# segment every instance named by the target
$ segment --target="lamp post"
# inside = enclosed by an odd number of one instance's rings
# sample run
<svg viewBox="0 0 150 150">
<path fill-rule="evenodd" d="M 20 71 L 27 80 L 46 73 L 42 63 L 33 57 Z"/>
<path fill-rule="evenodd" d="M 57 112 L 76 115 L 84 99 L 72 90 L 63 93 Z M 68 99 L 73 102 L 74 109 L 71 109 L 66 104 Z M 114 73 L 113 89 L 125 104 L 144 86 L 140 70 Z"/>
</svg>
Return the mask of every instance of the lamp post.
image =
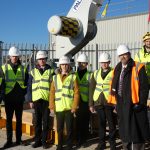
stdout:
<svg viewBox="0 0 150 150">
<path fill-rule="evenodd" d="M 0 67 L 2 64 L 3 57 L 2 59 L 3 55 L 2 57 L 3 46 L 3 43 L 5 42 L 1 41 L 0 42 Z"/>
</svg>

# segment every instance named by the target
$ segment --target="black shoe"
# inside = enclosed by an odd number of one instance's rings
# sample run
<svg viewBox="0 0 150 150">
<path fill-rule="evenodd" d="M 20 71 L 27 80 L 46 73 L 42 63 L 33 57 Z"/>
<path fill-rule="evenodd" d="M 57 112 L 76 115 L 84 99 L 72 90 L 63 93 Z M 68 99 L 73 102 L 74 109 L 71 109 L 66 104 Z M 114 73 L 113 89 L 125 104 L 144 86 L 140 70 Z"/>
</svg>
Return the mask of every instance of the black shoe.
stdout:
<svg viewBox="0 0 150 150">
<path fill-rule="evenodd" d="M 31 146 L 34 148 L 36 148 L 42 146 L 42 143 L 40 142 L 36 142 Z"/>
<path fill-rule="evenodd" d="M 77 148 L 86 148 L 87 147 L 87 143 L 86 140 L 79 140 L 81 141 L 77 142 L 77 146 L 76 144 Z"/>
<path fill-rule="evenodd" d="M 83 143 L 80 141 L 79 140 L 76 144 L 76 148 L 80 148 Z"/>
<path fill-rule="evenodd" d="M 85 148 L 89 147 L 89 144 L 86 142 L 84 142 L 81 146 L 81 148 Z"/>
<path fill-rule="evenodd" d="M 12 141 L 7 141 L 4 145 L 3 147 L 4 149 L 12 147 L 13 144 Z"/>
<path fill-rule="evenodd" d="M 98 146 L 94 149 L 97 150 L 105 150 L 106 149 L 106 145 L 104 145 L 98 144 Z"/>
<path fill-rule="evenodd" d="M 44 143 L 43 145 L 43 149 L 48 149 L 49 147 L 47 143 Z"/>
<path fill-rule="evenodd" d="M 111 141 L 109 142 L 110 146 L 110 150 L 116 150 L 116 144 L 115 140 L 113 141 Z"/>
<path fill-rule="evenodd" d="M 63 150 L 63 148 L 56 148 L 56 150 Z"/>
<path fill-rule="evenodd" d="M 66 150 L 72 150 L 73 149 L 72 146 L 68 146 L 67 145 Z"/>
<path fill-rule="evenodd" d="M 16 141 L 15 145 L 24 145 L 24 144 L 22 140 L 20 141 Z"/>
<path fill-rule="evenodd" d="M 81 146 L 80 142 L 79 144 L 78 142 L 75 146 L 76 148 L 80 148 Z"/>
<path fill-rule="evenodd" d="M 56 150 L 63 150 L 63 147 L 58 145 L 57 146 Z"/>
</svg>

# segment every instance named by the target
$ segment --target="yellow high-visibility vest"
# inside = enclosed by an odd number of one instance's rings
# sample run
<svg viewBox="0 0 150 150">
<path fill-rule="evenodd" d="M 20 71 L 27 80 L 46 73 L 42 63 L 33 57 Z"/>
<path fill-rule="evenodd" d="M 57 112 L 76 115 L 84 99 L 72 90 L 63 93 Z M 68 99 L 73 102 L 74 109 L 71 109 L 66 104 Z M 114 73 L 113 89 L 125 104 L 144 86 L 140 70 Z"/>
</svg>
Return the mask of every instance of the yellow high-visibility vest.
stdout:
<svg viewBox="0 0 150 150">
<path fill-rule="evenodd" d="M 150 54 L 146 53 L 144 53 L 144 47 L 142 47 L 142 49 L 138 51 L 138 52 L 135 56 L 135 61 L 145 64 L 145 67 L 148 79 L 150 85 Z"/>
<path fill-rule="evenodd" d="M 67 110 L 71 110 L 72 108 L 74 96 L 74 82 L 76 78 L 76 75 L 74 74 L 69 74 L 62 83 L 60 76 L 60 74 L 58 74 L 53 77 L 53 78 L 55 89 L 55 108 L 56 112 L 61 112 Z"/>
<path fill-rule="evenodd" d="M 53 69 L 49 69 L 45 70 L 45 71 L 41 76 L 41 74 L 37 68 L 35 68 L 31 70 L 31 74 L 33 78 L 32 83 L 32 101 L 36 101 L 40 99 L 42 99 L 48 101 L 49 101 L 49 94 L 50 88 L 50 84 L 52 80 Z"/>
<path fill-rule="evenodd" d="M 79 85 L 79 88 L 81 97 L 84 102 L 88 102 L 89 98 L 89 84 L 91 77 L 91 73 L 87 71 L 84 75 L 80 81 L 80 79 L 77 71 L 76 74 Z"/>
<path fill-rule="evenodd" d="M 11 66 L 9 65 L 11 64 L 6 64 L 2 66 L 2 70 L 3 70 L 5 77 L 5 85 L 6 83 L 5 94 L 6 94 L 10 93 L 13 89 L 17 81 L 18 84 L 19 82 L 20 87 L 24 89 L 25 88 L 27 87 L 25 85 L 24 87 L 25 73 L 26 68 L 24 66 L 20 65 L 19 66 L 17 70 L 17 73 L 15 74 Z"/>
<path fill-rule="evenodd" d="M 105 78 L 106 79 L 102 79 L 101 75 L 101 71 L 102 71 L 101 69 L 97 70 L 94 72 L 94 78 L 96 82 L 96 85 L 93 97 L 93 100 L 96 101 L 98 100 L 99 96 L 101 93 L 102 91 L 104 95 L 106 100 L 108 100 L 109 95 L 110 83 L 112 79 L 113 71 L 113 69 L 111 69 L 111 70 L 107 75 Z"/>
</svg>

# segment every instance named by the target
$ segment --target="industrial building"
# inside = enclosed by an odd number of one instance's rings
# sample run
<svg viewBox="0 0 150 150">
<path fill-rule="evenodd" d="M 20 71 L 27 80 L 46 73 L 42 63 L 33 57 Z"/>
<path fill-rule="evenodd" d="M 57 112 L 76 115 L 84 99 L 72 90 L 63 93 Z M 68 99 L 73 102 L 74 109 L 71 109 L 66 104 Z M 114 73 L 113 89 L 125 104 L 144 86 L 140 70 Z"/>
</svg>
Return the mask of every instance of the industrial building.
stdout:
<svg viewBox="0 0 150 150">
<path fill-rule="evenodd" d="M 98 65 L 98 56 L 104 51 L 109 51 L 112 57 L 112 67 L 113 65 L 114 67 L 118 60 L 117 61 L 116 51 L 115 53 L 116 48 L 118 45 L 123 43 L 128 45 L 131 50 L 132 54 L 132 58 L 133 57 L 137 51 L 142 45 L 142 38 L 145 33 L 149 31 L 150 27 L 148 23 L 148 12 L 144 12 L 146 13 L 132 14 L 123 16 L 106 18 L 102 19 L 98 19 L 96 22 L 97 26 L 97 34 L 93 40 L 89 42 L 89 44 L 85 46 L 82 50 L 82 51 L 75 55 L 75 61 L 77 57 L 77 56 L 84 51 L 89 57 L 90 66 L 91 68 L 89 69 L 93 70 L 97 69 Z M 55 50 L 56 43 L 55 42 L 55 37 L 54 35 L 50 35 L 49 43 L 51 49 Z M 54 57 L 55 59 L 55 55 L 54 53 Z"/>
</svg>

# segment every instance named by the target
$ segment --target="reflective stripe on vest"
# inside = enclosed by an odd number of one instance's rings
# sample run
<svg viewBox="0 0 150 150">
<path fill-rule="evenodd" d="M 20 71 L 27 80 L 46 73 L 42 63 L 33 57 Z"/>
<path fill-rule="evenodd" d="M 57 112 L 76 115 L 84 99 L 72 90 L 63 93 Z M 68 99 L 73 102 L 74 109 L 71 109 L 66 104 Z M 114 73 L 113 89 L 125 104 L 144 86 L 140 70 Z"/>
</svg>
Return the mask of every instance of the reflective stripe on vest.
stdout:
<svg viewBox="0 0 150 150">
<path fill-rule="evenodd" d="M 58 74 L 53 77 L 53 78 L 55 89 L 55 102 L 56 112 L 61 112 L 65 110 L 71 110 L 73 102 L 74 96 L 74 82 L 76 78 L 76 75 L 75 74 L 71 74 L 67 76 L 63 82 L 63 84 L 61 80 L 60 74 Z"/>
<path fill-rule="evenodd" d="M 19 66 L 17 70 L 16 75 L 14 72 L 11 66 L 9 65 L 11 64 L 6 64 L 2 66 L 2 69 L 4 73 L 5 77 L 5 83 L 6 87 L 5 90 L 5 94 L 7 94 L 12 91 L 12 90 L 14 87 L 17 81 L 18 84 L 19 82 L 20 87 L 24 89 L 25 88 L 27 87 L 24 86 L 25 74 L 25 70 L 26 70 L 24 66 L 20 65 Z"/>
<path fill-rule="evenodd" d="M 142 47 L 142 49 L 138 51 L 138 52 L 135 56 L 135 61 L 145 64 L 145 67 L 148 78 L 149 83 L 150 85 L 150 54 L 149 53 L 145 53 L 144 51 L 144 47 Z"/>
<path fill-rule="evenodd" d="M 91 73 L 87 71 L 84 75 L 80 81 L 80 79 L 77 71 L 76 74 L 79 85 L 79 88 L 81 97 L 84 102 L 88 102 L 89 98 L 89 84 L 91 77 Z"/>
<path fill-rule="evenodd" d="M 140 87 L 139 82 L 139 72 L 144 65 L 144 64 L 137 62 L 135 62 L 135 64 L 132 68 L 131 83 L 131 91 L 132 103 L 135 104 L 139 102 L 139 85 Z M 117 103 L 115 95 L 111 95 L 111 93 L 109 96 L 108 103 L 116 104 Z M 111 89 L 114 90 L 115 92 L 115 89 Z M 111 84 L 112 86 L 112 83 Z"/>
<path fill-rule="evenodd" d="M 94 72 L 94 78 L 96 82 L 96 86 L 93 97 L 93 100 L 96 101 L 98 100 L 99 96 L 101 93 L 102 91 L 104 95 L 106 100 L 108 100 L 109 94 L 110 82 L 112 79 L 112 74 L 113 72 L 111 68 L 111 70 L 107 75 L 104 80 L 103 78 L 102 80 L 101 73 L 102 70 L 101 69 Z"/>
<path fill-rule="evenodd" d="M 37 68 L 35 68 L 31 70 L 31 75 L 33 76 L 32 85 L 32 101 L 36 101 L 40 99 L 42 99 L 48 101 L 49 101 L 49 94 L 50 88 L 50 84 L 52 80 L 53 69 L 49 69 L 45 70 L 43 74 L 41 76 L 41 74 Z"/>
</svg>

